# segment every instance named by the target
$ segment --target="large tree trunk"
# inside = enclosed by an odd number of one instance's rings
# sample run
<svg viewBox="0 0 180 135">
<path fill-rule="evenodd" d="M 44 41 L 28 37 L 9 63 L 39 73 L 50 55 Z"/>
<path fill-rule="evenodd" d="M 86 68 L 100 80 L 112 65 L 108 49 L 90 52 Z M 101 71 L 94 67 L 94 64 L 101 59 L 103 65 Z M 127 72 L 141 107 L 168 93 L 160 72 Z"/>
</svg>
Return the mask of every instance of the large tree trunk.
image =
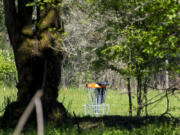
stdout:
<svg viewBox="0 0 180 135">
<path fill-rule="evenodd" d="M 36 21 L 32 20 L 33 11 L 34 7 L 27 7 L 26 4 L 31 1 L 25 0 L 17 0 L 17 4 L 15 4 L 15 0 L 4 0 L 5 20 L 9 36 L 14 53 L 15 57 L 15 61 L 18 73 L 18 82 L 17 86 L 18 90 L 18 97 L 17 102 L 11 104 L 7 107 L 4 115 L 4 119 L 15 120 L 19 118 L 28 103 L 37 90 L 41 88 L 43 79 L 45 61 L 47 64 L 47 74 L 46 81 L 43 98 L 42 99 L 45 118 L 49 119 L 54 119 L 54 110 L 61 112 L 65 114 L 65 110 L 63 106 L 57 102 L 58 90 L 58 86 L 60 81 L 62 58 L 63 60 L 63 55 L 61 51 L 58 51 L 61 49 L 60 42 L 57 41 L 61 32 L 55 31 L 63 28 L 60 18 L 60 6 L 53 6 L 49 4 L 45 4 L 43 10 L 39 9 L 38 4 L 36 10 L 37 8 Z M 50 28 L 55 28 L 57 30 L 49 31 Z M 57 2 L 53 4 L 58 5 Z"/>
</svg>

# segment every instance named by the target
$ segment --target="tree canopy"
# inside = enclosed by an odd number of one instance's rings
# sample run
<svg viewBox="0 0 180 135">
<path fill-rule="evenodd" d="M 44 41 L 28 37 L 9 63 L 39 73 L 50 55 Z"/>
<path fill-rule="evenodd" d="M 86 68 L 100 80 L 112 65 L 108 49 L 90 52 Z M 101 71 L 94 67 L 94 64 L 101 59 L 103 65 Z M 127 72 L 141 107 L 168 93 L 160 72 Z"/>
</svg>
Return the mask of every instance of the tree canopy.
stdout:
<svg viewBox="0 0 180 135">
<path fill-rule="evenodd" d="M 125 76 L 130 77 L 135 77 L 137 81 L 137 101 L 139 108 L 138 115 L 140 115 L 140 109 L 142 105 L 141 92 L 143 82 L 146 86 L 147 80 L 150 80 L 153 74 L 162 71 L 169 71 L 179 73 L 180 69 L 177 59 L 179 59 L 180 49 L 179 44 L 180 40 L 180 31 L 179 26 L 180 16 L 179 12 L 180 8 L 178 0 L 154 0 L 150 1 L 146 0 L 136 1 L 129 1 L 125 3 L 121 1 L 112 1 L 111 4 L 109 0 L 103 1 L 93 1 L 88 1 L 92 6 L 96 3 L 101 6 L 95 8 L 100 12 L 104 14 L 112 13 L 111 18 L 108 18 L 106 27 L 107 31 L 106 41 L 104 45 L 96 50 L 98 58 L 95 62 L 94 66 L 97 68 L 100 67 L 109 68 L 116 71 Z"/>
</svg>

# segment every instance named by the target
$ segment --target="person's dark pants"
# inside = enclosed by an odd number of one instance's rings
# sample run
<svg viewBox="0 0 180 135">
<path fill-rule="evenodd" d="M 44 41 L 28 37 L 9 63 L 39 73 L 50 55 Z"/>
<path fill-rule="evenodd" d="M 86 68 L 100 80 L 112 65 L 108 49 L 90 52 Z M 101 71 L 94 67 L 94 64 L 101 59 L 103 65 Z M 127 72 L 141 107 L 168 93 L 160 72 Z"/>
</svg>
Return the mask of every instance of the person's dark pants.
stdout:
<svg viewBox="0 0 180 135">
<path fill-rule="evenodd" d="M 105 102 L 105 90 L 107 89 L 103 88 L 97 88 L 96 95 L 97 100 L 97 104 L 101 104 Z"/>
</svg>

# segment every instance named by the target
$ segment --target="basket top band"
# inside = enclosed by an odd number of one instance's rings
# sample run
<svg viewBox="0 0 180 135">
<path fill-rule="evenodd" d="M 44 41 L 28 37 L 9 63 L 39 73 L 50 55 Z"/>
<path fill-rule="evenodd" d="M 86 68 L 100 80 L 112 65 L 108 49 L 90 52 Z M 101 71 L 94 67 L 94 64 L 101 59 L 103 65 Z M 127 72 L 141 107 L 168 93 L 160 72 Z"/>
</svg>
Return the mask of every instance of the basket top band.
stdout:
<svg viewBox="0 0 180 135">
<path fill-rule="evenodd" d="M 97 84 L 98 83 L 87 83 L 86 86 L 88 88 L 106 88 L 106 86 Z"/>
</svg>

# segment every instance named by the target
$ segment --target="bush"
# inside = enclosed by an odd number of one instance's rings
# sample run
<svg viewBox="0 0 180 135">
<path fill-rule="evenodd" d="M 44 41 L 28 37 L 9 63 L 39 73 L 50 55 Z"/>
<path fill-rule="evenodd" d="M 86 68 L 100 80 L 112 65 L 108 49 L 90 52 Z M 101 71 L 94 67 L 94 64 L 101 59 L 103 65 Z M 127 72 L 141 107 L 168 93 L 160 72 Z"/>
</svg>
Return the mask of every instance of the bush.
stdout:
<svg viewBox="0 0 180 135">
<path fill-rule="evenodd" d="M 0 84 L 13 85 L 11 84 L 15 83 L 17 73 L 15 65 L 13 53 L 8 50 L 0 50 Z"/>
</svg>

